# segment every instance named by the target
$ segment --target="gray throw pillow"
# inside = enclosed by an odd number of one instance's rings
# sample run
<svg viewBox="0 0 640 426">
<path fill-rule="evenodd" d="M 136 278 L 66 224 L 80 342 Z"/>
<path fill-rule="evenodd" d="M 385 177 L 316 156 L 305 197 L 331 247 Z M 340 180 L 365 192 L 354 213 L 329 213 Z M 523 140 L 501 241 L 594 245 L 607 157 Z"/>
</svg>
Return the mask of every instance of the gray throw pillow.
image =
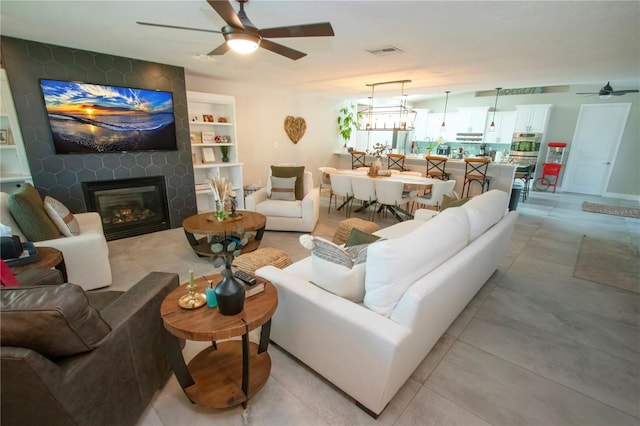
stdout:
<svg viewBox="0 0 640 426">
<path fill-rule="evenodd" d="M 295 187 L 296 177 L 280 178 L 282 177 L 271 176 L 271 200 L 292 201 L 296 201 L 295 192 Z"/>
</svg>

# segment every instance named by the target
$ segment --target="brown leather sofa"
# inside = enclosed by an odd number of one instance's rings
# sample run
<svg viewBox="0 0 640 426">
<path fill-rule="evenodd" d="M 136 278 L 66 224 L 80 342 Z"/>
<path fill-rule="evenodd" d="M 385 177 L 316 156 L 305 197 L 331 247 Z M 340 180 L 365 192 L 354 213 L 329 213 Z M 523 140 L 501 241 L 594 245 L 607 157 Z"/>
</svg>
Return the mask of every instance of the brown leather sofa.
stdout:
<svg viewBox="0 0 640 426">
<path fill-rule="evenodd" d="M 164 330 L 160 314 L 160 305 L 167 294 L 179 285 L 178 274 L 152 272 L 126 292 L 104 291 L 86 292 L 79 286 L 72 284 L 9 287 L 0 289 L 0 347 L 1 365 L 0 376 L 1 424 L 5 426 L 18 425 L 134 425 L 158 389 L 165 384 L 171 372 L 165 349 Z M 176 344 L 170 344 L 175 349 L 180 347 Z"/>
</svg>

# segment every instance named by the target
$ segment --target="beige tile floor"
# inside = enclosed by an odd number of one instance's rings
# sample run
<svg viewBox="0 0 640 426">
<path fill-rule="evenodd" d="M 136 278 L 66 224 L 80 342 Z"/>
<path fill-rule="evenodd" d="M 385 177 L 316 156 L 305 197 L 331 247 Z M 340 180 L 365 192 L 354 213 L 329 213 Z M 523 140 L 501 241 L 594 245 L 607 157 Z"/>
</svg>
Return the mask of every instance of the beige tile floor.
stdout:
<svg viewBox="0 0 640 426">
<path fill-rule="evenodd" d="M 274 345 L 269 348 L 273 364 L 270 378 L 264 388 L 250 402 L 247 409 L 212 410 L 191 405 L 173 377 L 158 393 L 139 421 L 138 426 L 165 425 L 358 425 L 362 424 L 415 425 L 640 425 L 640 294 L 571 277 L 582 235 L 621 240 L 640 247 L 640 220 L 582 212 L 580 203 L 587 201 L 638 207 L 634 202 L 573 194 L 534 193 L 517 207 L 520 215 L 509 251 L 498 270 L 459 316 L 376 421 L 357 408 L 349 397 Z M 114 268 L 114 287 L 150 270 L 172 270 L 171 257 L 156 256 L 141 263 L 141 271 L 125 274 L 119 265 Z M 298 234 L 267 232 L 263 245 L 285 248 L 296 259 L 307 255 L 297 243 Z M 338 212 L 326 213 L 326 198 L 316 234 L 327 235 L 344 216 Z M 128 257 L 125 247 L 144 252 L 145 243 L 132 244 L 133 239 L 109 242 L 114 262 L 119 255 Z M 204 345 L 190 342 L 184 350 L 187 359 L 197 353 Z M 177 240 L 172 255 L 182 249 L 189 258 L 188 246 Z M 182 259 L 179 272 L 184 279 L 188 262 Z M 195 267 L 206 269 L 209 265 L 200 260 L 193 260 Z M 183 239 L 180 230 L 170 230 L 167 235 Z M 384 227 L 394 221 L 387 218 L 380 221 Z"/>
</svg>

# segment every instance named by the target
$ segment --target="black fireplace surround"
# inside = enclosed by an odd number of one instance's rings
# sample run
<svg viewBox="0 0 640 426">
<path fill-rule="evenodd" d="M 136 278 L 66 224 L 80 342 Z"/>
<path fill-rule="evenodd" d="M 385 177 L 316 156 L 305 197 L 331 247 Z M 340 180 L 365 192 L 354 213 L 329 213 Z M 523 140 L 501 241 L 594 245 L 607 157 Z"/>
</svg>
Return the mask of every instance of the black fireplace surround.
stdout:
<svg viewBox="0 0 640 426">
<path fill-rule="evenodd" d="M 106 239 L 111 240 L 129 237 L 162 230 L 170 229 L 170 221 L 167 200 L 165 180 L 164 176 L 150 176 L 152 177 L 131 178 L 114 180 L 87 182 L 82 183 L 87 211 L 93 211 L 100 214 Z"/>
</svg>

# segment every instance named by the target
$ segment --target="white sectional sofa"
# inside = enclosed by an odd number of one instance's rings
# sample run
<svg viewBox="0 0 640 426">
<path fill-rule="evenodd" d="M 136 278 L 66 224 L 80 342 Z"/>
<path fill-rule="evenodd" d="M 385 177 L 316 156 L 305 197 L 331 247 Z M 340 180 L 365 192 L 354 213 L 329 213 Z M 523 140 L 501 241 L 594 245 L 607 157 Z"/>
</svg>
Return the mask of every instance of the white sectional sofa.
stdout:
<svg viewBox="0 0 640 426">
<path fill-rule="evenodd" d="M 517 218 L 517 211 L 507 212 L 508 196 L 504 191 L 493 190 L 473 198 L 462 206 L 447 209 L 426 222 L 418 220 L 402 222 L 376 232 L 383 239 L 369 245 L 367 251 L 363 302 L 357 303 L 336 295 L 312 283 L 313 263 L 310 256 L 282 270 L 268 265 L 258 270 L 256 274 L 271 281 L 278 289 L 279 299 L 278 308 L 272 319 L 271 339 L 280 346 L 355 399 L 358 404 L 375 417 L 378 416 L 462 310 L 498 267 L 507 250 Z"/>
</svg>

